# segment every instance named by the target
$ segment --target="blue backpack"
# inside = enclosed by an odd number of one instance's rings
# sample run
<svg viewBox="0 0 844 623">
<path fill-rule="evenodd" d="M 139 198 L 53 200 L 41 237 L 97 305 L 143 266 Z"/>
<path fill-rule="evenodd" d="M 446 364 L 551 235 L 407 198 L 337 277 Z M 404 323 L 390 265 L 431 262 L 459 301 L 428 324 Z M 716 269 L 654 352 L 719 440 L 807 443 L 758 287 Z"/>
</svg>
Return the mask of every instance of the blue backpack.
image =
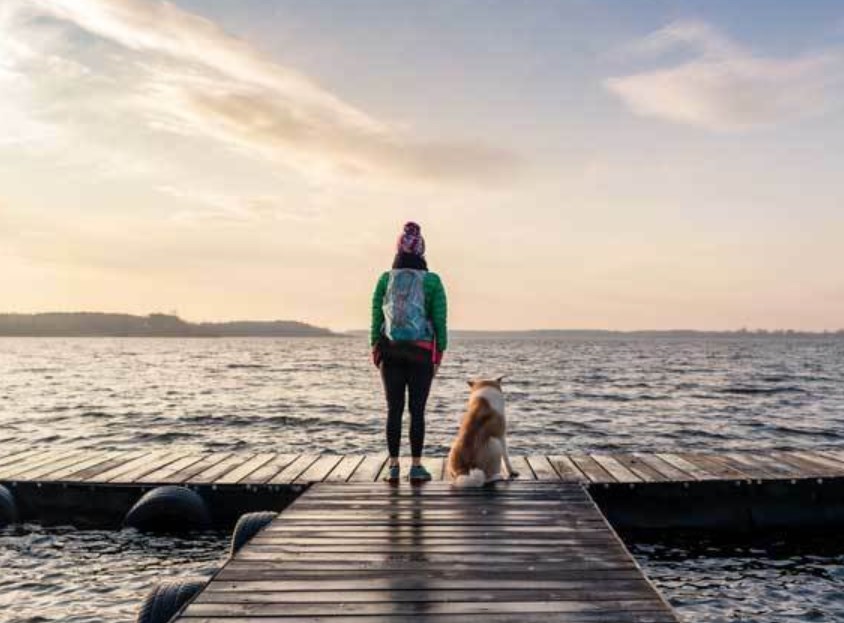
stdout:
<svg viewBox="0 0 844 623">
<path fill-rule="evenodd" d="M 433 326 L 427 316 L 424 286 L 425 271 L 413 269 L 395 269 L 390 272 L 382 307 L 384 315 L 384 332 L 386 337 L 393 341 L 431 341 L 434 336 Z"/>
</svg>

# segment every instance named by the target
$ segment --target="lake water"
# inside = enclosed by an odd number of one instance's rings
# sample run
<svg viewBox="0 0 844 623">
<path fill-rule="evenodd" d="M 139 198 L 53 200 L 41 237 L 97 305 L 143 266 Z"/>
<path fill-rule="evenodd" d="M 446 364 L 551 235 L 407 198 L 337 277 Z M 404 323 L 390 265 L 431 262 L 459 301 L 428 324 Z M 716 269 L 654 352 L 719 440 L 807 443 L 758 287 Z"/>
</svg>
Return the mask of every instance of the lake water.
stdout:
<svg viewBox="0 0 844 623">
<path fill-rule="evenodd" d="M 277 339 L 0 339 L 0 442 L 3 448 L 24 448 L 34 444 L 96 449 L 179 448 L 194 450 L 240 450 L 367 452 L 383 449 L 383 400 L 378 374 L 369 362 L 367 345 L 361 338 Z M 768 339 L 749 337 L 716 339 L 455 339 L 429 401 L 427 450 L 445 454 L 467 397 L 466 378 L 505 374 L 513 453 L 607 450 L 666 450 L 783 449 L 840 447 L 844 431 L 844 339 Z M 226 555 L 223 535 L 171 540 L 128 532 L 107 532 L 26 526 L 0 532 L 0 605 L 17 604 L 13 612 L 3 608 L 0 621 L 129 621 L 148 586 L 170 572 L 209 573 Z M 819 556 L 799 553 L 770 556 L 765 550 L 693 551 L 676 547 L 636 544 L 636 556 L 689 622 L 844 620 L 844 603 L 828 594 L 842 580 L 842 556 L 833 548 Z M 82 560 L 99 570 L 92 575 Z"/>
</svg>

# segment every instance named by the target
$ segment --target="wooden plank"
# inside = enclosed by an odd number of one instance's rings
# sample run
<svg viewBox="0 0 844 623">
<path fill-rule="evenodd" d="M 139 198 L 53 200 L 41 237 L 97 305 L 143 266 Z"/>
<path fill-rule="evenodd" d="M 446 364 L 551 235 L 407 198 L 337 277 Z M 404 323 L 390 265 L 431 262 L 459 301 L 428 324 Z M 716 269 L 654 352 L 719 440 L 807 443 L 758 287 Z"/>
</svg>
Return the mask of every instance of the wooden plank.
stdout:
<svg viewBox="0 0 844 623">
<path fill-rule="evenodd" d="M 389 461 L 385 461 L 382 465 L 379 472 L 375 475 L 375 481 L 382 481 L 386 479 L 388 475 L 389 465 Z"/>
<path fill-rule="evenodd" d="M 826 469 L 817 464 L 803 460 L 798 457 L 785 452 L 775 451 L 769 455 L 781 465 L 790 467 L 797 470 L 798 474 L 791 477 L 804 479 L 809 478 L 825 477 L 826 473 Z"/>
<path fill-rule="evenodd" d="M 43 476 L 64 467 L 78 463 L 90 458 L 95 453 L 85 450 L 76 450 L 68 453 L 56 453 L 53 460 L 43 462 L 39 465 L 34 467 L 30 467 L 22 471 L 14 472 L 8 477 L 22 481 L 30 481 L 45 480 Z"/>
<path fill-rule="evenodd" d="M 669 481 L 685 482 L 694 481 L 695 479 L 693 476 L 665 461 L 655 454 L 637 452 L 633 455 L 653 469 L 662 474 Z"/>
<path fill-rule="evenodd" d="M 548 457 L 550 462 L 558 474 L 561 480 L 567 482 L 588 482 L 588 478 L 576 465 L 569 456 L 558 455 Z"/>
<path fill-rule="evenodd" d="M 295 509 L 317 509 L 334 512 L 340 509 L 348 509 L 365 511 L 372 509 L 394 509 L 398 511 L 416 508 L 420 503 L 418 499 L 401 496 L 383 496 L 389 499 L 379 499 L 381 495 L 373 494 L 373 499 L 369 500 L 356 498 L 347 500 L 345 505 L 334 501 L 317 502 L 312 500 L 304 500 Z M 504 511 L 530 510 L 536 512 L 544 512 L 558 507 L 557 501 L 535 502 L 520 498 L 501 503 L 497 503 L 495 499 L 488 499 L 478 496 L 467 496 L 466 501 L 461 503 L 461 508 L 493 508 Z M 447 510 L 454 508 L 448 499 L 436 500 L 429 500 L 425 499 L 425 508 L 432 510 Z M 571 509 L 579 509 L 589 504 L 575 498 L 561 498 L 560 502 L 565 502 Z"/>
<path fill-rule="evenodd" d="M 518 478 L 521 480 L 535 480 L 536 476 L 531 467 L 524 456 L 511 456 L 511 461 L 513 469 L 518 473 Z M 508 470 L 504 469 L 502 473 L 506 472 Z"/>
<path fill-rule="evenodd" d="M 379 454 L 366 456 L 349 478 L 349 482 L 370 482 L 375 481 L 387 460 L 386 452 Z"/>
<path fill-rule="evenodd" d="M 289 509 L 284 513 L 284 524 L 288 525 L 298 521 L 309 521 L 322 519 L 321 524 L 326 525 L 340 522 L 347 523 L 360 523 L 368 525 L 375 525 L 382 522 L 394 525 L 399 522 L 423 523 L 425 519 L 437 517 L 455 519 L 450 525 L 479 516 L 485 521 L 498 523 L 505 517 L 511 526 L 521 521 L 533 521 L 533 525 L 555 524 L 566 520 L 594 517 L 591 507 L 587 504 L 577 506 L 570 504 L 566 508 L 551 514 L 548 507 L 525 510 L 514 507 L 499 510 L 493 505 L 461 505 L 459 509 L 452 507 L 429 508 L 420 504 L 397 508 L 386 506 L 381 508 L 373 507 L 339 510 L 335 508 L 330 509 L 331 517 L 325 517 L 327 507 L 322 506 Z"/>
<path fill-rule="evenodd" d="M 445 457 L 434 457 L 424 456 L 421 461 L 423 466 L 431 473 L 433 481 L 442 481 L 444 477 Z"/>
<path fill-rule="evenodd" d="M 447 482 L 437 482 L 437 487 L 430 488 L 426 495 L 442 497 L 458 497 L 462 499 L 466 496 L 499 497 L 497 491 L 508 489 L 508 500 L 521 496 L 527 499 L 535 499 L 536 492 L 547 490 L 547 485 L 552 483 L 533 481 L 520 481 L 498 481 L 493 486 L 478 488 L 468 488 L 456 492 Z M 329 492 L 322 489 L 308 496 L 308 499 L 337 499 L 336 495 L 341 495 L 343 500 L 348 496 L 365 498 L 370 495 L 383 493 L 384 489 L 382 482 L 357 482 L 339 483 L 323 482 L 324 487 L 332 487 L 333 491 Z M 413 489 L 397 488 L 390 495 L 404 495 L 417 496 Z M 577 497 L 567 492 L 559 492 L 561 497 Z"/>
<path fill-rule="evenodd" d="M 304 616 L 264 617 L 256 618 L 250 615 L 245 617 L 228 616 L 222 617 L 212 616 L 190 617 L 186 612 L 185 618 L 193 623 L 380 623 L 396 621 L 411 623 L 478 623 L 480 614 L 441 614 L 425 613 L 419 614 L 403 613 L 399 616 L 334 615 L 327 617 L 310 615 Z M 482 614 L 484 623 L 584 623 L 668 623 L 678 621 L 673 615 L 662 612 L 640 611 L 609 612 L 595 612 L 568 612 L 563 616 L 555 612 L 506 613 L 486 612 Z"/>
<path fill-rule="evenodd" d="M 307 559 L 345 561 L 349 553 L 357 553 L 375 558 L 386 555 L 396 556 L 396 560 L 425 556 L 426 561 L 436 560 L 427 555 L 483 557 L 489 559 L 496 557 L 514 555 L 518 556 L 527 555 L 535 557 L 537 552 L 550 554 L 545 561 L 591 557 L 598 559 L 616 560 L 625 559 L 625 549 L 603 532 L 599 538 L 592 537 L 587 541 L 581 541 L 579 536 L 567 539 L 567 547 L 555 547 L 546 553 L 547 543 L 527 545 L 520 540 L 509 543 L 497 544 L 494 549 L 486 550 L 476 546 L 485 539 L 477 538 L 469 542 L 446 542 L 436 545 L 410 541 L 395 543 L 388 539 L 381 541 L 356 542 L 349 539 L 309 539 L 307 545 L 291 543 L 282 535 L 270 533 L 264 534 L 260 540 L 250 540 L 248 551 L 278 560 Z"/>
<path fill-rule="evenodd" d="M 377 567 L 382 571 L 393 570 L 400 572 L 423 568 L 427 569 L 446 568 L 453 564 L 452 571 L 462 569 L 470 571 L 472 566 L 495 564 L 498 571 L 515 569 L 516 573 L 527 564 L 542 566 L 554 572 L 559 569 L 635 569 L 635 564 L 624 556 L 624 549 L 609 543 L 593 543 L 590 548 L 580 548 L 576 551 L 564 551 L 570 548 L 546 548 L 541 556 L 537 556 L 537 548 L 526 550 L 499 545 L 494 552 L 440 551 L 423 551 L 425 546 L 421 544 L 414 550 L 395 550 L 389 549 L 361 551 L 313 551 L 309 548 L 295 551 L 257 547 L 247 544 L 237 558 L 227 565 L 230 570 L 248 570 L 253 568 L 289 570 L 294 567 L 304 570 L 308 568 L 316 570 L 338 570 L 345 569 L 352 572 L 358 569 L 370 570 Z"/>
<path fill-rule="evenodd" d="M 20 463 L 42 453 L 52 452 L 53 451 L 41 449 L 33 449 L 13 451 L 3 455 L 0 459 L 0 468 L 10 465 Z"/>
<path fill-rule="evenodd" d="M 608 539 L 593 539 L 587 542 L 571 539 L 568 547 L 547 549 L 547 544 L 527 546 L 520 542 L 501 544 L 490 550 L 478 549 L 477 542 L 467 543 L 453 543 L 429 547 L 428 543 L 411 543 L 399 544 L 388 542 L 353 543 L 349 540 L 329 539 L 318 545 L 298 545 L 287 543 L 282 539 L 270 540 L 271 534 L 260 542 L 250 541 L 248 552 L 253 558 L 257 556 L 274 560 L 307 560 L 344 562 L 351 552 L 365 557 L 357 560 L 381 560 L 386 555 L 398 561 L 410 560 L 424 556 L 426 561 L 445 560 L 455 556 L 466 557 L 467 561 L 474 557 L 489 560 L 498 557 L 505 557 L 511 561 L 520 561 L 522 556 L 529 556 L 535 560 L 537 553 L 548 554 L 547 558 L 543 557 L 544 562 L 568 560 L 582 560 L 589 557 L 597 559 L 616 560 L 624 559 L 626 550 L 615 542 Z M 244 555 L 240 560 L 248 560 L 249 556 Z"/>
<path fill-rule="evenodd" d="M 536 507 L 525 510 L 515 506 L 500 510 L 494 505 L 473 504 L 461 506 L 459 510 L 452 507 L 439 507 L 431 508 L 421 503 L 397 508 L 388 505 L 381 507 L 358 507 L 353 509 L 319 506 L 312 506 L 286 510 L 283 525 L 289 526 L 294 523 L 321 517 L 328 513 L 333 515 L 322 520 L 320 525 L 328 525 L 340 522 L 373 525 L 384 523 L 395 525 L 403 521 L 421 523 L 426 519 L 437 517 L 455 519 L 454 523 L 481 515 L 486 522 L 499 522 L 505 517 L 512 524 L 534 520 L 532 525 L 556 524 L 573 519 L 589 518 L 592 514 L 588 504 L 578 505 L 569 504 L 567 510 L 560 510 L 551 514 L 548 507 Z M 376 517 L 371 515 L 377 512 Z"/>
<path fill-rule="evenodd" d="M 739 470 L 752 480 L 758 480 L 771 478 L 775 476 L 771 471 L 767 463 L 762 461 L 757 457 L 752 457 L 746 453 L 733 453 L 729 452 L 718 455 L 719 461 L 724 464 Z"/>
<path fill-rule="evenodd" d="M 267 482 L 270 484 L 290 484 L 314 463 L 319 459 L 319 455 L 308 454 L 301 455 L 283 470 Z"/>
<path fill-rule="evenodd" d="M 292 481 L 298 483 L 320 482 L 326 478 L 342 459 L 342 455 L 336 455 L 329 454 L 320 456 L 300 474 Z"/>
<path fill-rule="evenodd" d="M 340 462 L 324 480 L 331 482 L 346 482 L 364 459 L 364 455 L 345 455 Z"/>
<path fill-rule="evenodd" d="M 635 483 L 642 482 L 642 479 L 610 455 L 596 454 L 590 454 L 592 459 L 602 467 L 617 483 Z"/>
<path fill-rule="evenodd" d="M 167 479 L 184 469 L 199 462 L 205 456 L 198 454 L 186 454 L 178 459 L 137 479 L 136 482 L 143 483 L 154 483 L 163 484 L 167 482 Z"/>
<path fill-rule="evenodd" d="M 595 587 L 589 585 L 565 589 L 513 589 L 507 590 L 489 586 L 473 589 L 439 589 L 439 595 L 433 597 L 427 584 L 424 588 L 415 590 L 367 589 L 348 592 L 347 601 L 372 603 L 387 602 L 423 602 L 432 600 L 466 602 L 525 601 L 583 601 L 595 598 Z M 196 599 L 196 603 L 333 603 L 337 598 L 331 591 L 319 590 L 311 591 L 283 592 L 209 591 L 204 592 Z M 601 599 L 608 600 L 634 599 L 640 596 L 643 589 L 639 582 L 615 582 L 616 586 L 606 586 L 600 593 Z"/>
<path fill-rule="evenodd" d="M 654 469 L 635 455 L 631 453 L 616 453 L 611 456 L 641 479 L 644 483 L 659 482 L 663 482 L 669 480 L 666 476 Z"/>
<path fill-rule="evenodd" d="M 685 460 L 718 479 L 725 480 L 735 480 L 740 481 L 750 479 L 746 473 L 724 461 L 720 461 L 717 456 L 711 455 L 704 455 L 696 453 L 675 453 L 681 458 Z"/>
<path fill-rule="evenodd" d="M 715 480 L 720 479 L 716 475 L 711 473 L 707 470 L 683 458 L 676 454 L 670 453 L 657 453 L 657 457 L 692 476 L 696 480 L 700 481 Z"/>
<path fill-rule="evenodd" d="M 827 458 L 818 453 L 806 451 L 795 451 L 786 454 L 800 459 L 809 463 L 816 464 L 825 470 L 828 475 L 844 475 L 844 465 L 835 460 Z"/>
<path fill-rule="evenodd" d="M 277 475 L 281 473 L 284 469 L 295 461 L 301 455 L 295 454 L 276 454 L 271 460 L 258 469 L 249 474 L 240 481 L 240 484 L 249 485 L 265 484 Z"/>
<path fill-rule="evenodd" d="M 161 454 L 156 456 L 151 454 L 146 461 L 138 463 L 128 470 L 124 470 L 118 475 L 110 478 L 108 482 L 119 483 L 133 483 L 147 474 L 177 460 L 182 456 L 182 452 L 176 451 Z"/>
<path fill-rule="evenodd" d="M 192 484 L 212 484 L 224 476 L 231 471 L 250 461 L 254 456 L 254 454 L 233 454 L 191 477 L 189 482 Z"/>
<path fill-rule="evenodd" d="M 250 546 L 266 548 L 313 548 L 317 550 L 325 548 L 369 551 L 371 549 L 381 549 L 394 546 L 399 551 L 419 551 L 420 545 L 419 539 L 411 533 L 395 535 L 391 538 L 386 539 L 376 534 L 363 534 L 358 538 L 340 535 L 336 536 L 325 533 L 320 536 L 296 536 L 289 533 L 263 532 L 250 540 Z M 589 532 L 568 533 L 564 536 L 521 537 L 502 543 L 496 543 L 494 548 L 526 550 L 542 549 L 549 546 L 558 547 L 576 547 L 600 544 L 615 543 L 614 539 L 603 530 L 594 529 Z M 484 543 L 490 543 L 489 536 L 464 535 L 463 538 L 457 539 L 444 536 L 426 536 L 424 543 L 425 548 L 430 547 L 435 551 L 453 551 L 469 548 L 475 551 L 482 550 Z"/>
<path fill-rule="evenodd" d="M 120 478 L 125 473 L 127 473 L 141 466 L 147 465 L 151 462 L 158 461 L 167 456 L 168 453 L 158 452 L 146 452 L 136 458 L 130 458 L 129 454 L 124 457 L 125 460 L 103 472 L 98 473 L 85 479 L 85 483 L 98 482 L 106 483 L 110 482 L 114 479 Z"/>
<path fill-rule="evenodd" d="M 254 472 L 268 463 L 277 456 L 273 453 L 263 453 L 256 455 L 247 461 L 216 479 L 213 484 L 224 485 L 236 484 L 241 482 Z"/>
<path fill-rule="evenodd" d="M 616 482 L 614 478 L 590 456 L 583 454 L 572 454 L 569 458 L 573 461 L 580 471 L 585 474 L 589 482 L 596 483 L 612 483 Z"/>
<path fill-rule="evenodd" d="M 219 572 L 214 580 L 227 582 L 248 581 L 284 581 L 309 579 L 313 581 L 332 580 L 343 580 L 350 577 L 375 580 L 393 579 L 397 581 L 419 578 L 419 570 L 406 570 L 384 569 L 377 566 L 367 569 L 329 569 L 301 568 L 297 565 L 278 565 L 272 568 L 267 568 L 262 565 L 252 564 L 245 568 L 236 568 L 230 561 Z M 606 579 L 634 579 L 642 577 L 641 572 L 634 566 L 614 568 L 585 568 L 581 566 L 571 569 L 556 565 L 541 569 L 543 579 L 556 581 L 573 580 L 592 580 L 600 582 Z M 519 576 L 519 572 L 508 568 L 483 567 L 474 569 L 469 574 L 463 569 L 455 569 L 445 565 L 435 567 L 425 568 L 425 580 L 462 580 L 468 577 L 493 581 L 504 579 L 509 580 Z M 532 572 L 541 570 L 532 567 Z"/>
<path fill-rule="evenodd" d="M 747 455 L 750 460 L 764 464 L 768 470 L 771 478 L 780 479 L 793 479 L 802 477 L 804 473 L 802 468 L 783 461 L 777 456 L 775 452 L 759 453 Z"/>
<path fill-rule="evenodd" d="M 76 482 L 84 482 L 89 479 L 94 479 L 98 475 L 106 472 L 131 460 L 147 455 L 148 451 L 138 451 L 134 452 L 122 451 L 115 454 L 105 462 L 96 464 L 81 470 L 73 472 L 66 480 Z"/>
<path fill-rule="evenodd" d="M 806 458 L 795 452 L 772 452 L 771 456 L 775 458 L 780 462 L 800 469 L 800 478 L 818 478 L 829 477 L 837 475 L 834 470 L 830 470 L 827 466 L 815 461 Z"/>
<path fill-rule="evenodd" d="M 555 499 L 543 500 L 537 500 L 532 497 L 519 494 L 514 494 L 505 500 L 497 500 L 500 496 L 497 492 L 507 489 L 508 485 L 518 483 L 518 481 L 498 481 L 493 485 L 485 487 L 471 488 L 467 491 L 435 493 L 426 496 L 426 503 L 430 505 L 441 504 L 448 504 L 457 494 L 461 495 L 464 504 L 474 501 L 482 502 L 489 501 L 494 501 L 501 507 L 505 507 L 511 504 L 529 504 L 533 505 L 554 504 L 559 501 Z M 414 501 L 418 497 L 411 491 L 398 488 L 388 496 L 383 496 L 381 491 L 354 492 L 338 500 L 329 496 L 310 497 L 301 504 L 312 504 L 319 501 L 327 505 L 344 505 L 352 502 L 368 504 L 396 503 Z M 580 500 L 575 496 L 561 494 L 560 500 Z"/>
<path fill-rule="evenodd" d="M 49 451 L 38 452 L 19 462 L 12 463 L 0 469 L 0 479 L 5 480 L 15 480 L 19 475 L 44 465 L 60 461 L 71 455 L 76 455 L 83 451 L 76 449 L 71 449 L 57 452 Z"/>
<path fill-rule="evenodd" d="M 559 481 L 561 478 L 550 462 L 547 456 L 537 455 L 533 456 L 528 456 L 527 460 L 537 480 L 548 481 Z"/>
<path fill-rule="evenodd" d="M 301 592 L 322 592 L 329 596 L 336 592 L 352 593 L 378 591 L 395 591 L 397 597 L 407 592 L 412 594 L 418 592 L 420 588 L 418 580 L 394 579 L 381 580 L 348 578 L 341 580 L 322 580 L 315 586 L 310 581 L 292 580 L 281 580 L 273 582 L 261 581 L 248 581 L 217 582 L 207 588 L 202 594 L 221 597 L 229 593 L 269 593 L 292 599 Z M 561 580 L 550 580 L 538 579 L 522 580 L 517 578 L 488 580 L 478 580 L 471 578 L 453 581 L 426 580 L 424 588 L 448 596 L 450 591 L 477 591 L 481 593 L 493 589 L 500 591 L 563 591 L 580 590 L 594 586 L 592 581 L 587 579 Z M 609 590 L 619 590 L 635 588 L 645 588 L 649 585 L 644 578 L 605 578 L 605 582 Z"/>
<path fill-rule="evenodd" d="M 421 487 L 388 487 L 367 478 L 364 484 L 315 483 L 265 529 L 229 560 L 204 590 L 177 619 L 182 623 L 252 621 L 312 621 L 369 623 L 376 620 L 443 621 L 483 621 L 522 623 L 543 620 L 613 623 L 677 623 L 670 608 L 649 583 L 590 498 L 577 483 L 523 481 L 485 489 L 456 489 L 438 480 Z M 368 474 L 378 473 L 374 464 Z"/>
<path fill-rule="evenodd" d="M 43 475 L 39 478 L 48 481 L 75 480 L 75 474 L 88 468 L 100 465 L 106 462 L 111 458 L 122 453 L 116 453 L 94 452 L 89 454 L 82 461 L 78 460 L 65 465 L 58 469 L 53 470 Z"/>
<path fill-rule="evenodd" d="M 441 517 L 446 518 L 450 517 L 467 518 L 477 515 L 489 515 L 489 519 L 499 521 L 504 517 L 508 518 L 513 526 L 518 521 L 536 518 L 534 525 L 542 525 L 548 522 L 556 523 L 572 519 L 578 519 L 592 514 L 588 504 L 569 502 L 567 511 L 557 510 L 560 506 L 532 506 L 523 508 L 518 505 L 510 505 L 506 507 L 500 507 L 494 504 L 481 504 L 475 503 L 464 505 L 458 510 L 446 505 L 430 506 L 426 503 L 409 503 L 399 506 L 389 504 L 365 506 L 358 505 L 346 507 L 314 505 L 302 506 L 295 510 L 287 509 L 285 525 L 289 525 L 306 514 L 312 516 L 329 513 L 334 516 L 320 525 L 327 525 L 341 520 L 350 522 L 355 518 L 366 517 L 368 513 L 378 512 L 381 520 L 386 519 L 399 521 L 411 516 L 424 518 Z M 549 513 L 558 513 L 549 517 Z"/>
<path fill-rule="evenodd" d="M 512 602 L 498 601 L 494 603 L 458 602 L 446 601 L 356 603 L 352 602 L 312 603 L 211 604 L 198 602 L 191 603 L 184 612 L 185 617 L 210 616 L 257 616 L 261 617 L 276 616 L 329 616 L 337 614 L 357 616 L 387 616 L 394 617 L 416 614 L 431 616 L 441 615 L 499 613 L 509 612 L 522 614 L 547 612 L 554 613 L 603 612 L 608 613 L 646 611 L 659 611 L 660 605 L 656 598 L 646 599 L 619 601 L 558 601 Z"/>
<path fill-rule="evenodd" d="M 395 534 L 389 539 L 382 539 L 379 533 L 361 533 L 358 538 L 348 537 L 347 533 L 339 532 L 335 535 L 325 531 L 318 534 L 299 535 L 290 531 L 282 531 L 275 528 L 284 524 L 283 517 L 279 522 L 267 527 L 266 531 L 255 537 L 249 542 L 258 545 L 286 548 L 290 547 L 347 546 L 353 548 L 419 546 L 419 539 L 412 532 Z M 505 544 L 506 547 L 532 547 L 563 544 L 574 547 L 580 544 L 615 542 L 614 537 L 601 530 L 601 526 L 591 526 L 592 530 L 588 533 L 568 530 L 565 534 L 551 536 L 544 534 L 529 536 L 521 536 Z M 434 547 L 469 547 L 477 549 L 478 544 L 485 542 L 495 531 L 481 531 L 479 535 L 465 534 L 457 541 L 447 533 L 426 535 L 424 545 Z M 588 526 L 566 526 L 576 528 Z"/>
<path fill-rule="evenodd" d="M 200 460 L 185 466 L 174 472 L 160 478 L 161 484 L 190 484 L 193 477 L 201 473 L 215 465 L 234 455 L 230 452 L 211 452 L 213 453 L 203 454 Z"/>
<path fill-rule="evenodd" d="M 830 459 L 844 466 L 844 451 L 830 450 L 825 450 L 815 452 L 820 455 Z"/>
<path fill-rule="evenodd" d="M 749 478 L 759 480 L 790 478 L 800 475 L 800 469 L 781 462 L 775 458 L 759 454 L 743 453 L 727 453 L 718 456 L 718 460 L 731 465 L 745 473 Z"/>
</svg>

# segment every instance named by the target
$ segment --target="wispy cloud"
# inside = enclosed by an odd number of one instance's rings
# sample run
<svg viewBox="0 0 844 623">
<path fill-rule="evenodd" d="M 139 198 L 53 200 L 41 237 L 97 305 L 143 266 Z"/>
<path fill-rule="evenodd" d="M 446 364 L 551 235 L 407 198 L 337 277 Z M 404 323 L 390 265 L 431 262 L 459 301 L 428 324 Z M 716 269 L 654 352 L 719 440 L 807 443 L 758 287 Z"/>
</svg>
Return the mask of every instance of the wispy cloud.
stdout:
<svg viewBox="0 0 844 623">
<path fill-rule="evenodd" d="M 844 59 L 840 53 L 832 52 L 809 54 L 793 58 L 769 58 L 756 55 L 703 22 L 677 22 L 657 31 L 632 47 L 636 55 L 664 55 L 679 50 L 693 53 L 693 58 L 674 62 L 669 66 L 606 79 L 605 87 L 620 98 L 635 114 L 722 131 L 734 131 L 775 124 L 787 120 L 821 113 L 840 102 L 842 82 L 844 78 Z"/>
<path fill-rule="evenodd" d="M 231 193 L 220 193 L 196 188 L 190 189 L 165 185 L 155 188 L 158 192 L 178 199 L 192 207 L 174 212 L 172 218 L 173 223 L 192 225 L 213 223 L 228 226 L 244 223 L 265 222 L 298 222 L 313 221 L 321 217 L 319 209 L 313 205 L 313 201 L 301 201 L 292 206 L 285 202 L 282 197 L 270 195 L 239 195 Z"/>
<path fill-rule="evenodd" d="M 271 159 L 311 177 L 327 173 L 375 178 L 423 180 L 491 180 L 514 170 L 518 162 L 513 153 L 483 145 L 451 141 L 429 142 L 402 131 L 352 105 L 293 68 L 282 65 L 244 41 L 230 35 L 213 22 L 163 1 L 141 0 L 9 0 L 0 19 L 0 37 L 9 62 L 0 68 L 8 80 L 27 81 L 32 97 L 28 103 L 32 122 L 45 123 L 59 130 L 73 120 L 88 129 L 111 122 L 130 132 L 145 131 L 213 141 L 250 156 Z"/>
</svg>

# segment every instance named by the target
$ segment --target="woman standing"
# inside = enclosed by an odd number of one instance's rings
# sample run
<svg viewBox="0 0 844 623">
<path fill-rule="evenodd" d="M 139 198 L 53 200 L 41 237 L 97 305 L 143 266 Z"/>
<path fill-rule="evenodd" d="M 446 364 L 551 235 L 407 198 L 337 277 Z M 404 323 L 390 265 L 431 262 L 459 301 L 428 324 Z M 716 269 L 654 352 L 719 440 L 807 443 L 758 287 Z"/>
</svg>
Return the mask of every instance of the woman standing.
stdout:
<svg viewBox="0 0 844 623">
<path fill-rule="evenodd" d="M 374 364 L 380 369 L 388 407 L 386 433 L 389 455 L 389 468 L 386 481 L 398 482 L 400 478 L 399 452 L 402 423 L 406 394 L 410 413 L 410 439 L 412 463 L 408 478 L 412 481 L 431 480 L 431 475 L 421 464 L 425 430 L 425 408 L 431 384 L 447 347 L 447 304 L 445 291 L 438 275 L 428 271 L 425 255 L 425 245 L 419 224 L 407 222 L 397 242 L 397 252 L 391 270 L 382 274 L 376 285 L 372 301 L 372 318 L 370 340 Z"/>
</svg>

